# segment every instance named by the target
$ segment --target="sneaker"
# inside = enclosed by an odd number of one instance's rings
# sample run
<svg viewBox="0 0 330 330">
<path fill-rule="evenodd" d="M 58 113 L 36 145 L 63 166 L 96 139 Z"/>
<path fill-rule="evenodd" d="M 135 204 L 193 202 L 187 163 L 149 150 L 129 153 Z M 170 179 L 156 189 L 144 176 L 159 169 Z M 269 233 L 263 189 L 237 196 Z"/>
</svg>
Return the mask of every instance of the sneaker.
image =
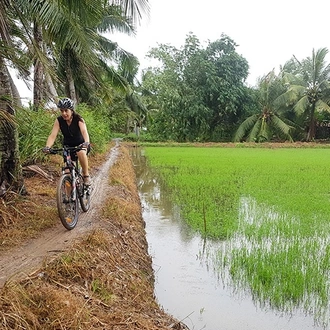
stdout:
<svg viewBox="0 0 330 330">
<path fill-rule="evenodd" d="M 90 176 L 84 176 L 84 184 L 86 187 L 91 185 L 91 181 Z"/>
</svg>

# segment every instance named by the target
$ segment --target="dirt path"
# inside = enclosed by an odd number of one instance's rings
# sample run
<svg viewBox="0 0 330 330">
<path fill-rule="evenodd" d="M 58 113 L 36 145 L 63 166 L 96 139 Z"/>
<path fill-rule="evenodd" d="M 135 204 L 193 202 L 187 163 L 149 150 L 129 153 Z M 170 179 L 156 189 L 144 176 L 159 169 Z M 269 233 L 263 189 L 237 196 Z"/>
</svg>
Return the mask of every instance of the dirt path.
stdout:
<svg viewBox="0 0 330 330">
<path fill-rule="evenodd" d="M 23 278 L 34 272 L 41 264 L 45 258 L 52 258 L 67 248 L 72 242 L 83 234 L 95 228 L 98 221 L 98 216 L 100 208 L 106 197 L 108 187 L 108 174 L 117 157 L 120 142 L 116 141 L 116 145 L 111 150 L 106 161 L 93 177 L 93 189 L 91 199 L 91 209 L 86 213 L 80 213 L 79 220 L 77 226 L 74 230 L 69 231 L 64 228 L 59 221 L 58 225 L 45 231 L 37 238 L 23 243 L 18 247 L 1 254 L 0 261 L 0 287 L 3 287 L 4 283 L 11 278 Z"/>
</svg>

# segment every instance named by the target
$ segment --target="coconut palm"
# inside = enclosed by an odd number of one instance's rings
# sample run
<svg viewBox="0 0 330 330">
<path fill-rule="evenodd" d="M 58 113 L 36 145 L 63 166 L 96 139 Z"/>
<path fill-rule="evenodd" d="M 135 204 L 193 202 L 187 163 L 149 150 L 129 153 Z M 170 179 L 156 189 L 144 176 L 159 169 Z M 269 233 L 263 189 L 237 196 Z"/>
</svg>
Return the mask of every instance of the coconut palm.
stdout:
<svg viewBox="0 0 330 330">
<path fill-rule="evenodd" d="M 22 61 L 22 52 L 19 41 L 19 37 L 23 37 L 23 33 L 15 20 L 15 12 L 9 0 L 0 1 L 0 142 L 0 196 L 3 196 L 7 191 L 9 187 L 15 192 L 25 193 L 25 189 L 24 185 L 19 161 L 18 134 L 17 126 L 14 121 L 15 109 L 15 105 L 20 103 L 14 101 L 14 97 L 18 97 L 16 91 L 13 87 L 12 80 L 6 63 L 9 62 L 22 72 L 25 70 L 24 61 Z"/>
<path fill-rule="evenodd" d="M 56 1 L 44 0 L 0 0 L 0 141 L 0 194 L 5 193 L 9 187 L 21 192 L 25 190 L 20 170 L 17 129 L 12 118 L 15 114 L 13 99 L 15 90 L 11 83 L 11 78 L 7 68 L 7 63 L 20 70 L 21 75 L 32 60 L 21 61 L 24 56 L 23 47 L 27 48 L 38 71 L 36 75 L 35 94 L 38 104 L 41 98 L 36 89 L 43 87 L 43 76 L 57 78 L 49 68 L 53 68 L 47 55 L 53 51 L 51 46 L 55 45 L 61 50 L 71 50 L 83 60 L 90 63 L 99 62 L 99 58 L 104 55 L 96 45 L 95 29 L 89 27 L 96 27 L 102 18 L 104 6 L 108 2 L 101 0 L 94 0 L 92 4 L 86 0 L 60 0 Z M 128 20 L 135 22 L 148 7 L 146 0 L 119 0 L 111 1 L 111 5 L 119 7 L 131 15 Z M 68 79 L 68 86 L 74 88 L 73 80 Z M 34 30 L 30 29 L 33 21 Z M 68 72 L 71 67 L 67 66 Z"/>
<path fill-rule="evenodd" d="M 322 48 L 316 51 L 313 48 L 312 56 L 307 58 L 300 62 L 295 57 L 296 69 L 297 73 L 293 75 L 289 73 L 285 74 L 286 83 L 289 85 L 287 92 L 282 95 L 280 102 L 290 103 L 294 104 L 293 108 L 296 114 L 303 117 L 306 123 L 307 131 L 306 140 L 311 142 L 315 137 L 315 130 L 317 113 L 325 111 L 330 112 L 329 102 L 330 100 L 330 65 L 325 63 L 325 58 L 328 52 L 327 48 Z"/>
<path fill-rule="evenodd" d="M 94 104 L 102 102 L 107 90 L 110 91 L 109 86 L 115 86 L 120 87 L 127 86 L 127 80 L 112 66 L 108 63 L 119 63 L 120 67 L 124 63 L 135 63 L 136 59 L 133 55 L 121 49 L 118 45 L 102 35 L 103 33 L 117 29 L 124 31 L 128 34 L 134 33 L 134 28 L 129 24 L 129 20 L 124 16 L 119 8 L 112 6 L 104 8 L 103 15 L 100 20 L 88 26 L 84 27 L 86 31 L 86 35 L 90 34 L 90 43 L 92 51 L 92 57 L 88 57 L 77 52 L 74 45 L 68 42 L 63 47 L 57 43 L 53 49 L 56 56 L 57 70 L 57 74 L 61 82 L 65 84 L 63 90 L 59 84 L 59 90 L 73 99 L 82 101 Z M 104 96 L 100 98 L 101 93 Z"/>
<path fill-rule="evenodd" d="M 241 141 L 244 139 L 251 142 L 262 142 L 270 140 L 275 136 L 278 138 L 283 138 L 287 140 L 292 141 L 291 131 L 293 127 L 289 121 L 283 116 L 283 108 L 277 100 L 280 95 L 285 92 L 285 88 L 281 82 L 280 78 L 275 75 L 274 71 L 271 71 L 259 81 L 259 89 L 257 92 L 257 98 L 261 111 L 245 119 L 239 127 L 234 136 L 234 141 Z"/>
<path fill-rule="evenodd" d="M 132 56 L 119 48 L 117 44 L 103 37 L 101 33 L 118 30 L 128 34 L 134 33 L 134 28 L 130 22 L 137 21 L 136 16 L 140 17 L 145 10 L 143 6 L 145 0 L 139 1 L 143 4 L 139 6 L 137 1 L 117 1 L 113 4 L 100 0 L 94 0 L 92 7 L 89 1 L 70 1 L 69 5 L 67 1 L 51 1 L 45 0 L 37 1 L 30 1 L 34 6 L 24 6 L 25 0 L 18 0 L 20 7 L 24 8 L 24 14 L 33 20 L 34 80 L 34 104 L 37 109 L 46 92 L 54 99 L 54 89 L 49 82 L 53 82 L 59 87 L 64 85 L 64 90 L 60 88 L 60 93 L 70 96 L 73 100 L 77 100 L 77 88 L 82 90 L 82 94 L 90 95 L 91 91 L 98 90 L 102 85 L 103 78 L 109 75 L 111 82 L 123 85 L 124 81 L 108 63 L 115 62 L 119 58 L 125 57 L 129 61 Z M 133 17 L 127 17 L 124 8 Z M 133 7 L 138 11 L 134 16 Z"/>
</svg>

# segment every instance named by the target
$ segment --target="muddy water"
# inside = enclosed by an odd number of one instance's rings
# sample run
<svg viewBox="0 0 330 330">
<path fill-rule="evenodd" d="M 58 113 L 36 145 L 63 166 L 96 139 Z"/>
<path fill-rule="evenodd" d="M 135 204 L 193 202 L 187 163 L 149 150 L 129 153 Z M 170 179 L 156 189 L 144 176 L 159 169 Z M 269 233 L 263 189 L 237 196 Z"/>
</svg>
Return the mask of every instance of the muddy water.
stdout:
<svg viewBox="0 0 330 330">
<path fill-rule="evenodd" d="M 221 246 L 222 242 L 206 241 L 191 231 L 182 220 L 178 208 L 166 198 L 166 192 L 151 169 L 146 166 L 143 150 L 135 149 L 131 154 L 136 170 L 141 201 L 143 208 L 143 216 L 146 223 L 147 238 L 149 246 L 149 252 L 152 257 L 156 280 L 155 287 L 155 294 L 160 305 L 163 306 L 164 310 L 183 322 L 192 330 L 204 329 L 209 330 L 286 330 L 324 329 L 315 325 L 312 317 L 306 316 L 300 311 L 296 311 L 290 315 L 261 307 L 253 301 L 250 295 L 230 286 L 227 280 L 227 275 L 219 273 L 212 264 L 212 257 Z"/>
</svg>

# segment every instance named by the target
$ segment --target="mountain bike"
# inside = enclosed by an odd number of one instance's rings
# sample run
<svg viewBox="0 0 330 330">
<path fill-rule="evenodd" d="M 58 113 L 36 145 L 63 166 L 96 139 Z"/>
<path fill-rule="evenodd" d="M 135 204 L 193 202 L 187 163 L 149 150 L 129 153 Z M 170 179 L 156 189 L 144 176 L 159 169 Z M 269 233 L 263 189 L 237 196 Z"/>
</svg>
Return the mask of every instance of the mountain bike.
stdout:
<svg viewBox="0 0 330 330">
<path fill-rule="evenodd" d="M 78 221 L 79 213 L 79 201 L 82 211 L 86 212 L 90 209 L 91 187 L 85 185 L 77 155 L 77 152 L 84 148 L 81 146 L 73 147 L 63 146 L 63 148 L 49 148 L 49 154 L 63 154 L 64 165 L 62 168 L 62 174 L 58 182 L 56 195 L 57 197 L 57 208 L 60 219 L 63 225 L 66 229 L 71 230 L 75 227 Z"/>
</svg>

